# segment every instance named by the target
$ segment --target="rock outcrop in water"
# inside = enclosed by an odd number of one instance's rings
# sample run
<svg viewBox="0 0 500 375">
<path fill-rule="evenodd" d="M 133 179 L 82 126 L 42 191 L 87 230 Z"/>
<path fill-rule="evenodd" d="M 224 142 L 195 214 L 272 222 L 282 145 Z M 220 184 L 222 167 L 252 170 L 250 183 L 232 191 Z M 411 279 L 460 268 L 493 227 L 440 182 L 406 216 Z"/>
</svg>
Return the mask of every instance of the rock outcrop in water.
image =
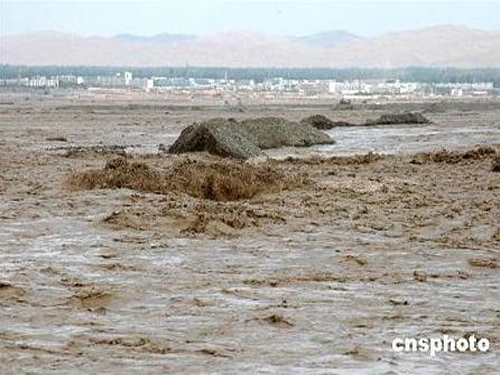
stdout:
<svg viewBox="0 0 500 375">
<path fill-rule="evenodd" d="M 318 144 L 333 144 L 334 142 L 328 135 L 308 124 L 301 124 L 276 117 L 268 117 L 244 120 L 240 122 L 233 119 L 214 119 L 198 124 L 196 123 L 184 129 L 176 141 L 169 149 L 169 153 L 179 153 L 205 151 L 219 156 L 246 159 L 261 155 L 261 150 L 288 146 L 295 147 L 306 147 Z"/>
</svg>

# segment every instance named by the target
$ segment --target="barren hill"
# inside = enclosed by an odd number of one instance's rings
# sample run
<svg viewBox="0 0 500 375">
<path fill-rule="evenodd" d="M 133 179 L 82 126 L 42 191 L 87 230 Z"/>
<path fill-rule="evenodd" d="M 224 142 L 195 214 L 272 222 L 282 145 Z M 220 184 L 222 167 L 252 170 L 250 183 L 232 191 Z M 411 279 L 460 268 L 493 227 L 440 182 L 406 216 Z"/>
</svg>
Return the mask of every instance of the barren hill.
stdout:
<svg viewBox="0 0 500 375">
<path fill-rule="evenodd" d="M 411 66 L 484 67 L 500 67 L 500 32 L 489 32 L 458 26 L 439 26 L 426 29 L 387 33 L 378 37 L 365 39 L 342 31 L 327 32 L 303 37 L 274 37 L 250 33 L 227 33 L 202 36 L 162 34 L 158 36 L 148 37 L 125 35 L 114 37 L 83 37 L 71 34 L 46 32 L 0 37 L 0 64 L 58 65 L 181 66 L 187 64 L 194 66 L 265 67 L 379 67 L 386 68 Z"/>
</svg>

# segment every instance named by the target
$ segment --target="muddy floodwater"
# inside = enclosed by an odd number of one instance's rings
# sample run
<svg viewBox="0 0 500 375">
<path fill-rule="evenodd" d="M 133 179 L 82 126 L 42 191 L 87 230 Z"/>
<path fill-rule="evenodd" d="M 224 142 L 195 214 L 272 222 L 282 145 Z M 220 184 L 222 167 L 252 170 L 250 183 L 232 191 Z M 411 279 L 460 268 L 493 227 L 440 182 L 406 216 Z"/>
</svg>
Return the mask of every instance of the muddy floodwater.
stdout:
<svg viewBox="0 0 500 375">
<path fill-rule="evenodd" d="M 1 94 L 0 107 L 0 374 L 161 374 L 499 374 L 500 357 L 500 171 L 500 101 L 363 105 L 345 111 L 332 106 L 248 106 L 241 112 L 227 106 L 196 106 L 102 98 L 49 97 Z M 172 143 L 185 125 L 213 117 L 282 116 L 294 121 L 318 112 L 334 119 L 357 123 L 406 108 L 423 112 L 434 124 L 336 128 L 327 132 L 337 141 L 335 145 L 296 149 L 269 150 L 268 157 L 243 163 L 200 154 L 170 156 L 160 150 Z M 456 338 L 474 336 L 488 339 L 491 347 L 487 353 L 397 353 L 390 348 L 394 338 L 430 338 L 445 335 Z M 237 172 L 250 181 L 268 175 L 258 187 L 235 185 L 242 192 L 237 198 L 223 189 L 208 196 L 202 185 L 207 170 Z"/>
</svg>

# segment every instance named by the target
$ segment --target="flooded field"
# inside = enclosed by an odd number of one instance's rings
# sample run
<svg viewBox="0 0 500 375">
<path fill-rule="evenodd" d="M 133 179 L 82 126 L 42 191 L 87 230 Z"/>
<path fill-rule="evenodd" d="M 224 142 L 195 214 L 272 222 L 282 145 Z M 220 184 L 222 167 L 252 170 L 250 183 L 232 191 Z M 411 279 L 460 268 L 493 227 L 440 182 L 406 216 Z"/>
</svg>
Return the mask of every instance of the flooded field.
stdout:
<svg viewBox="0 0 500 375">
<path fill-rule="evenodd" d="M 186 125 L 212 117 L 282 116 L 294 121 L 315 113 L 360 124 L 383 113 L 402 110 L 404 104 L 368 105 L 342 111 L 330 106 L 248 106 L 243 113 L 223 106 L 171 106 L 155 103 L 33 98 L 4 97 L 0 110 L 0 373 L 121 374 L 135 373 L 280 374 L 496 374 L 500 365 L 500 173 L 495 171 L 500 157 L 500 102 L 414 103 L 407 106 L 421 111 L 435 123 L 428 125 L 336 128 L 327 132 L 337 141 L 336 145 L 268 151 L 270 158 L 238 163 L 203 154 L 171 156 L 158 150 L 172 143 Z M 441 337 L 444 333 L 456 338 L 472 335 L 490 339 L 489 353 L 395 353 L 390 349 L 393 338 Z M 253 188 L 230 181 L 233 172 L 252 181 L 263 175 L 266 182 Z M 213 177 L 214 191 L 207 194 L 205 170 L 227 171 Z M 241 188 L 238 200 L 225 187 Z"/>
</svg>

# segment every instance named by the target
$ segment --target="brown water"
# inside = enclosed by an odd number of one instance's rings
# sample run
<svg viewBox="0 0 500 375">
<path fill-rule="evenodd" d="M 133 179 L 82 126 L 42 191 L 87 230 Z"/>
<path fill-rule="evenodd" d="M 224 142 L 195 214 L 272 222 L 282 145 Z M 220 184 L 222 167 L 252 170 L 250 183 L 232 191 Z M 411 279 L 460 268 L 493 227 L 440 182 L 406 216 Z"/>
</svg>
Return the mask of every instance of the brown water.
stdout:
<svg viewBox="0 0 500 375">
<path fill-rule="evenodd" d="M 102 167 L 109 156 L 91 153 L 67 159 L 57 147 L 73 145 L 133 145 L 127 151 L 141 155 L 161 143 L 168 143 L 193 116 L 211 116 L 214 110 L 194 114 L 187 110 L 167 117 L 150 110 L 127 113 L 91 114 L 33 106 L 30 113 L 20 114 L 18 102 L 0 115 L 0 248 L 0 373 L 123 373 L 312 374 L 415 374 L 496 373 L 500 363 L 498 352 L 500 316 L 499 268 L 473 267 L 467 261 L 473 258 L 498 259 L 500 250 L 499 211 L 500 174 L 491 172 L 490 159 L 448 164 L 413 165 L 407 155 L 363 164 L 282 164 L 289 173 L 307 173 L 314 185 L 268 194 L 240 203 L 205 203 L 195 198 L 117 190 L 69 191 L 65 184 L 70 172 Z M 489 111 L 464 117 L 453 113 L 435 115 L 436 125 L 420 127 L 352 128 L 331 131 L 338 143 L 330 147 L 270 152 L 272 156 L 318 152 L 330 154 L 354 154 L 372 151 L 403 154 L 445 146 L 463 149 L 479 144 L 499 145 L 498 111 Z M 472 332 L 491 340 L 491 350 L 485 354 L 442 353 L 433 358 L 425 353 L 393 353 L 390 346 L 394 337 L 438 337 L 445 333 L 458 338 Z M 202 232 L 189 235 L 181 232 L 198 211 L 216 215 L 229 206 L 240 213 L 250 209 L 261 214 L 253 223 L 235 229 L 214 218 Z M 112 226 L 101 221 L 114 212 L 121 212 L 128 221 Z M 146 156 L 142 161 L 158 167 L 171 162 L 169 158 Z M 48 136 L 63 134 L 70 142 L 45 141 Z M 297 115 L 283 107 L 276 114 Z M 361 118 L 372 113 L 352 114 Z"/>
</svg>

